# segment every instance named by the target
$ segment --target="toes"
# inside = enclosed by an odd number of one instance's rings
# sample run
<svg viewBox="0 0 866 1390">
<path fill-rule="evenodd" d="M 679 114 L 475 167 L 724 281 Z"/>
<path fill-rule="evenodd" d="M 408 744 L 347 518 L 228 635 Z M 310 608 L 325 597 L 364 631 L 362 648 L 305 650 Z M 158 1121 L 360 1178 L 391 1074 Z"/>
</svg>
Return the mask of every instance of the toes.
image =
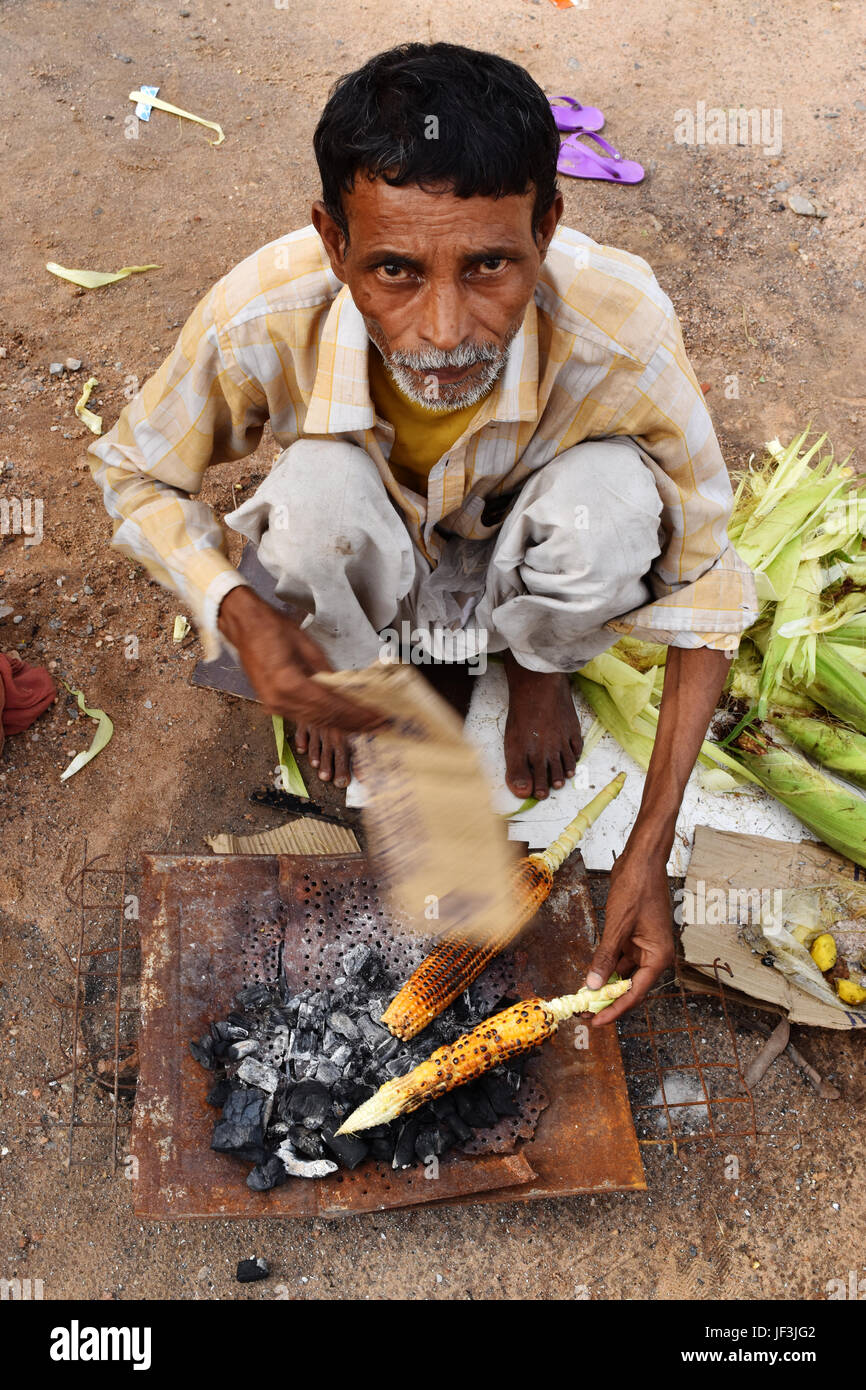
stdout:
<svg viewBox="0 0 866 1390">
<path fill-rule="evenodd" d="M 322 753 L 318 771 L 319 779 L 323 781 L 331 780 L 334 768 L 334 742 L 331 734 L 327 731 L 322 738 Z"/>
<path fill-rule="evenodd" d="M 547 765 L 546 760 L 533 764 L 534 795 L 539 801 L 548 798 L 548 784 Z"/>
<path fill-rule="evenodd" d="M 564 786 L 565 780 L 565 776 L 560 755 L 553 755 L 550 760 L 549 766 L 551 782 L 554 789 L 559 789 Z"/>
<path fill-rule="evenodd" d="M 334 782 L 336 786 L 343 788 L 348 786 L 350 778 L 350 757 L 347 745 L 344 740 L 340 740 L 334 751 Z"/>
<path fill-rule="evenodd" d="M 322 738 L 318 729 L 312 726 L 308 732 L 308 756 L 310 764 L 315 768 L 319 767 L 322 756 Z"/>
<path fill-rule="evenodd" d="M 525 799 L 532 793 L 533 782 L 530 768 L 526 759 L 516 759 L 514 765 L 507 771 L 506 780 L 508 787 L 515 795 Z"/>
<path fill-rule="evenodd" d="M 298 724 L 296 728 L 295 737 L 295 746 L 298 752 L 303 753 L 307 752 L 309 741 L 310 729 L 308 725 L 304 724 Z"/>
</svg>

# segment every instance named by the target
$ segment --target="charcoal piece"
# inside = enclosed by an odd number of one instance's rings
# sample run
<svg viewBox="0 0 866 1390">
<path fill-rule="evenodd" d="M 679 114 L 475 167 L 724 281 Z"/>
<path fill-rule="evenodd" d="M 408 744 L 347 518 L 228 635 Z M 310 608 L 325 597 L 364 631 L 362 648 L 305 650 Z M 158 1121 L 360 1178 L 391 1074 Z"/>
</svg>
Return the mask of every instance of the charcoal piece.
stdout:
<svg viewBox="0 0 866 1390">
<path fill-rule="evenodd" d="M 471 1126 L 464 1121 L 456 1110 L 452 1113 L 447 1115 L 441 1122 L 446 1124 L 454 1136 L 455 1142 L 460 1143 L 464 1143 L 473 1137 L 474 1132 Z"/>
<path fill-rule="evenodd" d="M 474 1128 L 489 1128 L 497 1123 L 496 1113 L 486 1095 L 474 1083 L 457 1089 L 454 1093 L 457 1113 L 464 1122 Z"/>
<path fill-rule="evenodd" d="M 379 1023 L 382 1015 L 386 1009 L 390 1000 L 383 996 L 370 996 L 365 1003 L 365 1008 L 368 1015 L 372 1018 L 374 1022 Z"/>
<path fill-rule="evenodd" d="M 341 1165 L 351 1170 L 357 1167 L 367 1157 L 369 1149 L 367 1143 L 358 1136 L 347 1134 L 337 1135 L 332 1128 L 325 1128 L 322 1132 L 322 1138 L 325 1144 L 339 1161 Z"/>
<path fill-rule="evenodd" d="M 240 1086 L 232 1089 L 223 1108 L 222 1115 L 215 1125 L 210 1148 L 218 1152 L 229 1152 L 256 1162 L 262 1162 L 266 1156 L 264 1147 L 265 1133 L 272 1109 L 273 1098 L 255 1089 Z"/>
<path fill-rule="evenodd" d="M 374 951 L 368 944 L 361 942 L 350 949 L 342 958 L 341 965 L 346 976 L 351 976 L 360 972 L 362 968 L 374 955 Z"/>
<path fill-rule="evenodd" d="M 446 1151 L 453 1143 L 453 1137 L 445 1128 L 444 1122 L 438 1122 L 434 1124 L 422 1124 L 415 1139 L 415 1154 L 419 1161 L 426 1164 L 434 1157 L 438 1157 Z"/>
<path fill-rule="evenodd" d="M 230 1093 L 230 1083 L 225 1076 L 216 1081 L 214 1085 L 208 1093 L 206 1100 L 207 1104 L 221 1109 L 226 1102 Z"/>
<path fill-rule="evenodd" d="M 286 1182 L 288 1177 L 283 1161 L 274 1153 L 263 1163 L 256 1165 L 249 1173 L 246 1180 L 248 1187 L 255 1191 L 267 1191 Z"/>
<path fill-rule="evenodd" d="M 273 1095 L 277 1088 L 280 1078 L 278 1071 L 254 1057 L 250 1056 L 242 1062 L 236 1074 L 238 1078 L 247 1084 Z"/>
<path fill-rule="evenodd" d="M 461 1024 L 469 1021 L 473 1012 L 471 999 L 469 991 L 467 990 L 456 998 L 451 1007 L 454 1016 Z"/>
<path fill-rule="evenodd" d="M 391 1164 L 394 1151 L 394 1137 L 389 1135 L 388 1137 L 374 1138 L 369 1141 L 369 1157 L 376 1162 Z"/>
<path fill-rule="evenodd" d="M 353 1049 L 347 1043 L 343 1043 L 331 1056 L 330 1059 L 334 1066 L 344 1071 L 348 1065 L 352 1062 L 354 1056 Z"/>
<path fill-rule="evenodd" d="M 307 1178 L 319 1178 L 324 1177 L 337 1170 L 338 1165 L 332 1160 L 326 1159 L 308 1160 L 300 1158 L 294 1153 L 288 1139 L 280 1145 L 277 1152 L 289 1176 Z"/>
<path fill-rule="evenodd" d="M 428 1103 L 428 1107 L 437 1118 L 442 1119 L 450 1119 L 456 1110 L 453 1094 L 446 1093 L 442 1095 L 432 1099 Z"/>
<path fill-rule="evenodd" d="M 270 1123 L 268 1127 L 267 1134 L 268 1138 L 283 1138 L 287 1136 L 289 1132 L 289 1126 L 285 1121 L 277 1120 Z"/>
<path fill-rule="evenodd" d="M 273 1002 L 272 989 L 268 984 L 256 983 L 243 988 L 235 995 L 235 1002 L 239 1009 L 254 1009 L 264 1006 Z"/>
<path fill-rule="evenodd" d="M 208 1070 L 214 1070 L 214 1042 L 210 1034 L 206 1034 L 198 1042 L 190 1041 L 188 1045 L 192 1057 L 204 1068 Z"/>
<path fill-rule="evenodd" d="M 317 1011 L 310 1000 L 303 1000 L 299 1006 L 297 1020 L 297 1027 L 303 1030 L 316 1031 L 316 1023 Z"/>
<path fill-rule="evenodd" d="M 331 1107 L 331 1095 L 327 1088 L 316 1081 L 306 1080 L 296 1086 L 291 1095 L 288 1107 L 290 1116 L 310 1129 L 320 1129 L 328 1117 Z"/>
<path fill-rule="evenodd" d="M 341 1078 L 342 1072 L 340 1068 L 331 1060 L 325 1057 L 321 1057 L 316 1064 L 315 1079 L 324 1085 L 330 1087 Z"/>
<path fill-rule="evenodd" d="M 291 1026 L 296 1023 L 299 1008 L 301 1001 L 300 996 L 297 995 L 290 998 L 282 1007 L 282 1012 L 284 1013 L 286 1022 Z"/>
<path fill-rule="evenodd" d="M 251 1258 L 238 1262 L 236 1276 L 237 1281 L 242 1283 L 259 1281 L 267 1277 L 270 1272 L 269 1266 L 263 1258 Z"/>
<path fill-rule="evenodd" d="M 318 1040 L 316 1032 L 298 1026 L 290 1036 L 287 1052 L 288 1057 L 294 1060 L 308 1060 L 318 1054 Z"/>
<path fill-rule="evenodd" d="M 360 977 L 367 985 L 372 986 L 378 984 L 383 978 L 383 969 L 382 962 L 377 953 L 373 952 L 362 964 L 355 977 Z"/>
<path fill-rule="evenodd" d="M 290 1145 L 300 1156 L 311 1159 L 323 1158 L 325 1154 L 325 1149 L 319 1134 L 306 1128 L 300 1124 L 293 1124 L 288 1127 L 286 1136 Z"/>
<path fill-rule="evenodd" d="M 290 1010 L 285 1006 L 278 1006 L 270 1009 L 267 1018 L 267 1025 L 273 1031 L 281 1031 L 284 1027 L 287 1032 L 289 1024 L 294 1021 L 290 1016 Z"/>
<path fill-rule="evenodd" d="M 248 1057 L 257 1055 L 260 1049 L 260 1043 L 254 1039 L 246 1039 L 230 1044 L 227 1049 L 225 1054 L 231 1061 L 241 1061 Z"/>
<path fill-rule="evenodd" d="M 330 995 L 327 990 L 321 990 L 314 993 L 310 996 L 309 1003 L 317 1013 L 322 1013 L 327 1014 L 331 1006 Z"/>
<path fill-rule="evenodd" d="M 217 1021 L 211 1025 L 212 1034 L 217 1039 L 232 1042 L 239 1041 L 249 1036 L 249 1028 L 231 1023 L 227 1021 Z"/>
<path fill-rule="evenodd" d="M 225 1040 L 213 1041 L 213 1055 L 215 1059 L 222 1060 L 228 1058 L 228 1049 L 235 1045 Z"/>
<path fill-rule="evenodd" d="M 480 1078 L 478 1083 L 497 1115 L 501 1117 L 518 1115 L 519 1110 L 514 1093 L 503 1074 L 494 1071 L 486 1074 Z"/>
<path fill-rule="evenodd" d="M 372 1020 L 368 1014 L 361 1013 L 357 1021 L 357 1027 L 363 1040 L 371 1047 L 377 1047 L 390 1039 L 390 1035 L 386 1029 Z"/>
<path fill-rule="evenodd" d="M 327 1021 L 329 1027 L 348 1041 L 357 1041 L 360 1035 L 357 1027 L 347 1013 L 341 1010 L 335 1010 L 329 1014 Z"/>
<path fill-rule="evenodd" d="M 234 1010 L 227 1014 L 225 1021 L 229 1026 L 239 1026 L 247 1028 L 251 1021 L 246 1012 Z"/>
<path fill-rule="evenodd" d="M 384 1042 L 376 1049 L 375 1058 L 377 1065 L 382 1066 L 393 1058 L 396 1054 L 399 1048 L 399 1039 L 392 1037 L 388 1037 L 387 1041 Z"/>
<path fill-rule="evenodd" d="M 321 1045 L 321 1049 L 324 1054 L 330 1057 L 338 1048 L 344 1045 L 344 1041 L 341 1036 L 326 1026 Z"/>
<path fill-rule="evenodd" d="M 388 1076 L 392 1078 L 403 1075 L 409 1070 L 411 1070 L 411 1060 L 399 1055 L 397 1055 L 385 1064 L 384 1069 Z"/>
<path fill-rule="evenodd" d="M 395 1136 L 391 1123 L 370 1127 L 362 1132 L 365 1140 L 369 1140 L 374 1138 L 391 1137 L 392 1141 Z"/>
<path fill-rule="evenodd" d="M 394 1169 L 402 1169 L 412 1166 L 416 1161 L 415 1144 L 418 1133 L 421 1127 L 421 1122 L 419 1118 L 413 1116 L 403 1124 L 395 1144 L 392 1165 Z"/>
</svg>

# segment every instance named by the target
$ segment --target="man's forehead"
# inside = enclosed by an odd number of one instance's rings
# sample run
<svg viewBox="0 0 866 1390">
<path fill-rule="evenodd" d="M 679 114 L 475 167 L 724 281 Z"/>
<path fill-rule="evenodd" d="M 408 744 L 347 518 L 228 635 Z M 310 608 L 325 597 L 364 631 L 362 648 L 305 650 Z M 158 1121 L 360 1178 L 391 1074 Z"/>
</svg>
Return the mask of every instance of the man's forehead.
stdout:
<svg viewBox="0 0 866 1390">
<path fill-rule="evenodd" d="M 358 177 L 351 192 L 343 194 L 343 203 L 355 249 L 359 241 L 394 246 L 398 240 L 417 244 L 433 234 L 438 239 L 444 234 L 462 244 L 499 244 L 506 241 L 521 242 L 531 239 L 534 191 L 497 198 L 478 196 L 459 199 L 448 186 L 425 189 L 415 184 L 393 185 L 382 179 L 371 179 Z"/>
</svg>

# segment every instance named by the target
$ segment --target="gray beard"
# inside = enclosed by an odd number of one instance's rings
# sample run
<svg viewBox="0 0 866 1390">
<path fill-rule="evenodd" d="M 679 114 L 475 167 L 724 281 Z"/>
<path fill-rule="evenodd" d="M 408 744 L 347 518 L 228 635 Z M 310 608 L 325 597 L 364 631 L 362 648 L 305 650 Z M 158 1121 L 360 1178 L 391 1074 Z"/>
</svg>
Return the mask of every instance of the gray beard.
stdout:
<svg viewBox="0 0 866 1390">
<path fill-rule="evenodd" d="M 466 344 L 449 351 L 432 348 L 413 353 L 397 351 L 388 356 L 379 341 L 377 332 L 368 324 L 368 334 L 379 352 L 390 377 L 401 393 L 413 402 L 432 412 L 442 413 L 475 405 L 489 394 L 505 366 L 510 346 L 520 325 L 511 330 L 502 348 L 489 344 Z M 457 383 L 439 383 L 432 374 L 437 369 L 467 368 L 482 363 L 482 372 L 468 385 Z M 420 387 L 414 374 L 427 373 L 429 379 Z"/>
</svg>

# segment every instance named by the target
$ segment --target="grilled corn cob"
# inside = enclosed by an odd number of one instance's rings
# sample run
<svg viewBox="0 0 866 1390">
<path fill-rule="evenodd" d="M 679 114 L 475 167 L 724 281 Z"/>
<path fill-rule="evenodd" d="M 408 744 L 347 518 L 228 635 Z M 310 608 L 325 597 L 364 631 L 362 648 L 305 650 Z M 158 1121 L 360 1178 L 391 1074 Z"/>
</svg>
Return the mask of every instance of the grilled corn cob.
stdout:
<svg viewBox="0 0 866 1390">
<path fill-rule="evenodd" d="M 561 1022 L 578 1013 L 598 1012 L 630 988 L 630 980 L 614 980 L 597 990 L 581 989 L 577 993 L 550 1000 L 533 997 L 521 1001 L 498 1013 L 452 1043 L 434 1051 L 430 1057 L 404 1076 L 389 1081 L 347 1118 L 337 1133 L 352 1133 L 386 1123 L 419 1107 L 427 1101 L 468 1082 L 510 1058 L 533 1049 L 553 1034 Z"/>
<path fill-rule="evenodd" d="M 514 928 L 478 946 L 453 931 L 443 936 L 395 997 L 380 1019 L 395 1036 L 405 1040 L 413 1038 L 469 986 L 486 967 L 517 935 L 532 918 L 550 892 L 554 873 L 571 853 L 584 833 L 621 790 L 626 774 L 620 773 L 579 813 L 545 851 L 531 854 L 516 866 L 514 891 L 522 911 Z"/>
</svg>

